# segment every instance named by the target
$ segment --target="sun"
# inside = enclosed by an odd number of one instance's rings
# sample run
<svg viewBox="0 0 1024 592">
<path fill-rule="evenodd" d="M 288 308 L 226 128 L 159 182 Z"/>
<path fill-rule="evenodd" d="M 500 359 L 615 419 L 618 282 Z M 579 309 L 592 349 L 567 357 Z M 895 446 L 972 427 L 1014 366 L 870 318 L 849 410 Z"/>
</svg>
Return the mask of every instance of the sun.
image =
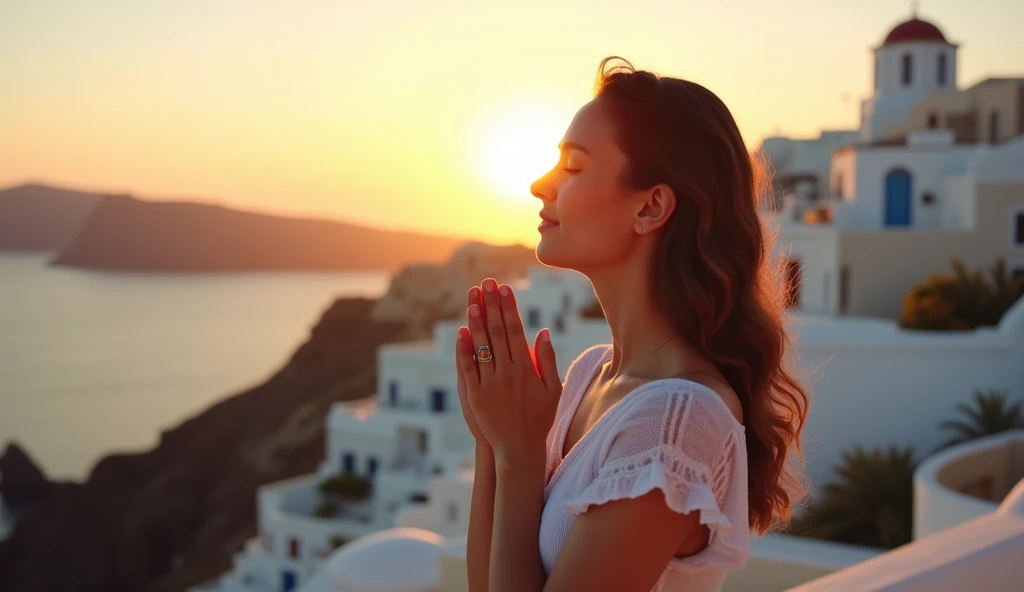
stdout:
<svg viewBox="0 0 1024 592">
<path fill-rule="evenodd" d="M 479 169 L 487 182 L 501 197 L 515 199 L 529 196 L 531 183 L 552 168 L 559 161 L 558 144 L 568 123 L 564 115 L 554 108 L 537 105 L 524 105 L 503 110 L 482 126 L 477 155 Z"/>
</svg>

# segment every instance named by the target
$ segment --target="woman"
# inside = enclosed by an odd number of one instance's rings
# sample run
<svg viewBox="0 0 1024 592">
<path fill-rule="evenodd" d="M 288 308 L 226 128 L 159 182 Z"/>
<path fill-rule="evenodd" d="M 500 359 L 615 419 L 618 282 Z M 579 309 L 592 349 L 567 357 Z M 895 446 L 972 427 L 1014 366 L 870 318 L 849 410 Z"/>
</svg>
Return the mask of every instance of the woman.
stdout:
<svg viewBox="0 0 1024 592">
<path fill-rule="evenodd" d="M 547 328 L 528 346 L 512 289 L 489 278 L 469 291 L 467 326 L 459 329 L 456 356 L 463 413 L 478 444 L 467 547 L 470 592 L 719 591 L 727 570 L 742 569 L 749 552 L 749 536 L 789 517 L 797 476 L 787 462 L 808 412 L 806 393 L 782 365 L 787 338 L 783 325 L 785 295 L 769 262 L 770 240 L 758 212 L 759 179 L 731 113 L 713 93 L 695 83 L 634 70 L 628 62 L 612 67 L 610 58 L 602 61 L 595 99 L 580 109 L 563 137 L 559 164 L 531 186 L 542 205 L 538 260 L 549 266 L 574 269 L 590 278 L 611 330 L 612 344 L 591 347 L 571 363 L 561 384 Z"/>
</svg>

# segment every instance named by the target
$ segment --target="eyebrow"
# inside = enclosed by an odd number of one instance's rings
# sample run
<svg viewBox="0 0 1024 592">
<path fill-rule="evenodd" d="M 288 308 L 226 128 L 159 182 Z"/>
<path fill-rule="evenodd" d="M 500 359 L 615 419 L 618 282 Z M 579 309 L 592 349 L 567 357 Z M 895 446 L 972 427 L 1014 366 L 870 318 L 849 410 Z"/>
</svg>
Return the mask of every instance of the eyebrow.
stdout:
<svg viewBox="0 0 1024 592">
<path fill-rule="evenodd" d="M 559 145 L 560 150 L 570 150 L 568 149 L 577 150 L 588 155 L 590 154 L 588 150 L 581 145 L 577 143 L 569 141 L 565 141 Z"/>
</svg>

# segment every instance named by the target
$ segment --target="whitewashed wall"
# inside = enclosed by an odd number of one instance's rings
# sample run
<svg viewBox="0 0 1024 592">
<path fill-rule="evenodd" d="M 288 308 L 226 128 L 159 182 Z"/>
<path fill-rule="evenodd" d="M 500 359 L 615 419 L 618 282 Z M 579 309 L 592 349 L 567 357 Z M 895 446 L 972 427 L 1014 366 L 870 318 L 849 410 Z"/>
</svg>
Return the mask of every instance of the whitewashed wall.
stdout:
<svg viewBox="0 0 1024 592">
<path fill-rule="evenodd" d="M 777 239 L 773 244 L 773 258 L 779 257 L 797 259 L 801 264 L 801 280 L 799 288 L 799 311 L 811 314 L 836 314 L 838 306 L 838 243 L 836 229 L 828 226 L 782 224 Z"/>
<path fill-rule="evenodd" d="M 956 87 L 957 65 L 956 47 L 943 42 L 933 41 L 915 41 L 883 45 L 875 53 L 875 67 L 877 71 L 878 85 L 873 96 L 862 103 L 862 140 L 871 141 L 885 137 L 887 128 L 904 122 L 909 118 L 912 106 L 924 99 L 933 91 L 941 88 L 950 89 Z M 904 86 L 902 76 L 902 59 L 905 54 L 910 54 L 913 60 L 911 82 Z M 940 86 L 938 80 L 938 58 L 940 54 L 946 54 L 946 83 Z"/>
<path fill-rule="evenodd" d="M 857 443 L 869 448 L 911 444 L 922 459 L 950 436 L 939 431 L 939 423 L 954 416 L 954 405 L 970 401 L 976 390 L 1006 389 L 1014 400 L 1024 400 L 1024 300 L 1006 314 L 1000 327 L 963 333 L 900 331 L 894 322 L 866 319 L 814 319 L 791 316 L 790 329 L 796 340 L 796 353 L 805 383 L 810 385 L 814 399 L 803 437 L 808 476 L 818 488 L 833 478 L 833 468 L 840 462 L 842 452 Z"/>
<path fill-rule="evenodd" d="M 921 197 L 925 192 L 939 193 L 944 178 L 964 174 L 978 147 L 958 145 L 944 148 L 868 147 L 857 149 L 855 159 L 846 158 L 842 161 L 834 161 L 834 175 L 838 173 L 838 167 L 842 166 L 843 176 L 854 174 L 855 178 L 852 197 L 836 206 L 833 219 L 836 226 L 845 229 L 883 229 L 884 217 L 885 177 L 888 172 L 899 167 L 911 173 L 911 224 L 914 229 L 937 229 L 946 218 L 939 213 L 944 206 L 942 200 L 931 206 L 922 205 Z M 849 170 L 854 162 L 857 168 Z"/>
</svg>

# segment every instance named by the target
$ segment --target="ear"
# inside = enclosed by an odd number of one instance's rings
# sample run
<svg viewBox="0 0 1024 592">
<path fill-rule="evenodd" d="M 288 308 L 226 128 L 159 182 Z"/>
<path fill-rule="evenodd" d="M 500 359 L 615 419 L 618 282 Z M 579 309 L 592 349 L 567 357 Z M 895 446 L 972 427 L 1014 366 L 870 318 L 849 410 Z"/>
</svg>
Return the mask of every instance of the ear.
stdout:
<svg viewBox="0 0 1024 592">
<path fill-rule="evenodd" d="M 643 200 L 639 203 L 640 207 L 635 217 L 634 230 L 641 235 L 650 234 L 664 225 L 673 213 L 676 206 L 676 196 L 672 188 L 665 184 L 658 184 L 643 194 Z"/>
</svg>

